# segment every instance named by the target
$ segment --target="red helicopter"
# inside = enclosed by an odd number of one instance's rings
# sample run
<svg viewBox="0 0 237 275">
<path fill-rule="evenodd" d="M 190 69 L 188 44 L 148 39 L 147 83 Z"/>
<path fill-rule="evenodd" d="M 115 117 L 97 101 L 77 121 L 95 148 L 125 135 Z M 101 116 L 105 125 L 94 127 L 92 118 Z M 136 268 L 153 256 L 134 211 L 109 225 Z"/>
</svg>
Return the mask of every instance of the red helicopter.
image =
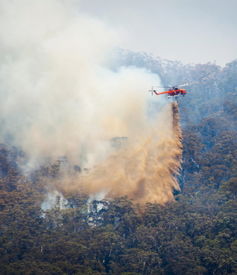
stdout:
<svg viewBox="0 0 237 275">
<path fill-rule="evenodd" d="M 161 95 L 165 94 L 168 95 L 169 98 L 176 98 L 181 95 L 184 96 L 187 94 L 187 90 L 179 87 L 189 87 L 192 85 L 198 84 L 205 81 L 209 79 L 209 78 L 212 74 L 212 72 L 208 72 L 210 73 L 206 73 L 196 81 L 191 82 L 187 82 L 183 84 L 179 85 L 171 86 L 167 87 L 153 86 L 151 90 L 148 91 L 152 93 L 153 94 L 157 95 Z M 169 89 L 168 90 L 160 92 L 156 89 L 154 87 L 165 89 Z"/>
<path fill-rule="evenodd" d="M 152 86 L 152 90 L 149 91 L 153 94 L 152 95 L 154 94 L 159 95 L 167 94 L 169 98 L 170 97 L 176 97 L 180 95 L 184 96 L 185 95 L 187 94 L 187 90 L 185 89 L 178 88 L 177 86 L 172 86 L 174 87 L 162 87 L 165 88 L 169 88 L 169 90 L 161 92 L 159 92 L 155 89 Z M 182 86 L 184 86 L 183 84 Z"/>
</svg>

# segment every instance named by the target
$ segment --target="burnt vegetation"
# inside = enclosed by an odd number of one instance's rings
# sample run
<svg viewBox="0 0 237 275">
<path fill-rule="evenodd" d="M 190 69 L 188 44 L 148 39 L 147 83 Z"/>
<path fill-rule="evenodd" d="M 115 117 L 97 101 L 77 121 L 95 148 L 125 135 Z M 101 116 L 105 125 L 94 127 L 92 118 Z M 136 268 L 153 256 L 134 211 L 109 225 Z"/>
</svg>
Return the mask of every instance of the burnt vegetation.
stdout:
<svg viewBox="0 0 237 275">
<path fill-rule="evenodd" d="M 167 274 L 171 275 L 182 274 L 237 274 L 237 140 L 237 98 L 237 60 L 221 68 L 214 64 L 190 65 L 156 59 L 144 54 L 122 51 L 119 58 L 123 64 L 145 67 L 151 71 L 159 74 L 166 85 L 190 82 L 197 82 L 188 87 L 188 95 L 179 101 L 184 146 L 182 170 L 179 177 L 181 192 L 175 195 L 175 201 L 162 206 L 155 204 L 147 204 L 143 210 L 126 198 L 118 198 L 109 202 L 103 202 L 103 207 L 98 207 L 99 202 L 94 202 L 88 215 L 87 197 L 80 194 L 64 194 L 71 206 L 61 210 L 57 205 L 52 209 L 43 213 L 40 207 L 46 192 L 44 181 L 41 174 L 50 178 L 57 176 L 59 168 L 57 163 L 42 169 L 30 177 L 23 176 L 17 164 L 24 156 L 18 149 L 6 144 L 0 144 L 0 274 L 121 274 L 125 275 L 146 274 Z"/>
</svg>

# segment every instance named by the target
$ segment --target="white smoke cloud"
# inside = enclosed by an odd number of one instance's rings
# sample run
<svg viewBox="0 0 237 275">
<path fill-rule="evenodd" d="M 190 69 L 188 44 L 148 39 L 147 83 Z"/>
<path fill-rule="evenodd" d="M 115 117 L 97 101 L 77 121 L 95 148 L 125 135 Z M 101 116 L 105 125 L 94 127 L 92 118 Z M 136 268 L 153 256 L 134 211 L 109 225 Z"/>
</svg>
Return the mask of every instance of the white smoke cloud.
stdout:
<svg viewBox="0 0 237 275">
<path fill-rule="evenodd" d="M 47 211 L 53 209 L 53 208 L 64 209 L 68 208 L 68 202 L 61 193 L 56 190 L 49 192 L 46 195 L 44 200 L 41 205 L 41 209 L 44 211 Z"/>
<path fill-rule="evenodd" d="M 109 27 L 80 11 L 75 1 L 50 0 L 33 1 L 29 0 L 1 0 L 0 5 L 0 130 L 0 142 L 10 142 L 22 149 L 27 155 L 29 159 L 29 167 L 34 167 L 46 159 L 55 159 L 66 155 L 72 162 L 81 164 L 85 166 L 92 165 L 107 157 L 111 150 L 110 139 L 116 136 L 125 136 L 134 137 L 146 128 L 147 121 L 146 112 L 148 95 L 147 90 L 152 84 L 160 82 L 158 77 L 144 70 L 133 68 L 121 68 L 117 71 L 110 70 L 108 57 L 118 42 L 116 35 Z"/>
</svg>

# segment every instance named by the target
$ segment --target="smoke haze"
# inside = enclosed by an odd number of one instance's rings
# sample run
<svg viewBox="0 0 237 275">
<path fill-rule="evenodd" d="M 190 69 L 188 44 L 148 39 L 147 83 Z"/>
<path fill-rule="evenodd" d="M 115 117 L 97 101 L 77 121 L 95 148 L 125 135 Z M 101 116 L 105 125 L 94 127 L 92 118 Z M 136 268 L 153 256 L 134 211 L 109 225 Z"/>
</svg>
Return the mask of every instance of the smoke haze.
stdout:
<svg viewBox="0 0 237 275">
<path fill-rule="evenodd" d="M 58 188 L 64 191 L 74 191 L 78 189 L 85 193 L 94 194 L 104 191 L 108 197 L 127 196 L 137 202 L 143 204 L 147 202 L 158 203 L 163 204 L 173 199 L 173 189 L 179 190 L 179 186 L 175 177 L 179 171 L 182 152 L 181 133 L 179 124 L 178 103 L 172 103 L 163 107 L 149 126 L 139 133 L 139 136 L 133 136 L 121 150 L 112 154 L 103 162 L 98 165 L 88 172 L 83 173 L 78 177 L 66 179 L 57 183 Z"/>
<path fill-rule="evenodd" d="M 46 161 L 52 161 L 65 156 L 70 162 L 90 170 L 74 178 L 64 179 L 56 185 L 65 191 L 79 189 L 86 193 L 107 192 L 109 196 L 127 195 L 140 202 L 165 202 L 172 198 L 172 190 L 179 187 L 173 176 L 179 167 L 181 150 L 178 121 L 174 127 L 173 109 L 157 98 L 157 106 L 163 106 L 159 113 L 151 111 L 153 119 L 148 118 L 149 108 L 147 89 L 154 83 L 159 84 L 159 78 L 145 70 L 134 68 L 120 68 L 115 71 L 110 68 L 110 55 L 118 40 L 115 33 L 101 22 L 80 12 L 73 1 L 48 0 L 34 1 L 27 0 L 19 1 L 9 1 L 1 0 L 0 5 L 0 118 L 1 142 L 8 142 L 20 148 L 26 153 L 28 160 L 23 169 L 35 169 Z M 116 137 L 126 137 L 129 141 L 116 151 L 110 140 Z"/>
</svg>

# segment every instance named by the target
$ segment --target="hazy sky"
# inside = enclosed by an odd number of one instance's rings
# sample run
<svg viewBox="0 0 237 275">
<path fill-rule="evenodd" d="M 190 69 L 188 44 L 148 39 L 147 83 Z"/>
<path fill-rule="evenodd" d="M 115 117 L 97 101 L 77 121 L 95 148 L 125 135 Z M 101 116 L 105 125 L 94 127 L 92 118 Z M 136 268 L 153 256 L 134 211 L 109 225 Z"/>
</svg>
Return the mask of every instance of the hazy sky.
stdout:
<svg viewBox="0 0 237 275">
<path fill-rule="evenodd" d="M 179 60 L 185 63 L 204 63 L 210 61 L 223 65 L 237 58 L 237 0 L 81 0 L 81 6 L 84 11 L 101 19 L 113 28 L 117 30 L 121 37 L 120 46 L 128 49 L 147 52 L 163 58 Z"/>
</svg>

